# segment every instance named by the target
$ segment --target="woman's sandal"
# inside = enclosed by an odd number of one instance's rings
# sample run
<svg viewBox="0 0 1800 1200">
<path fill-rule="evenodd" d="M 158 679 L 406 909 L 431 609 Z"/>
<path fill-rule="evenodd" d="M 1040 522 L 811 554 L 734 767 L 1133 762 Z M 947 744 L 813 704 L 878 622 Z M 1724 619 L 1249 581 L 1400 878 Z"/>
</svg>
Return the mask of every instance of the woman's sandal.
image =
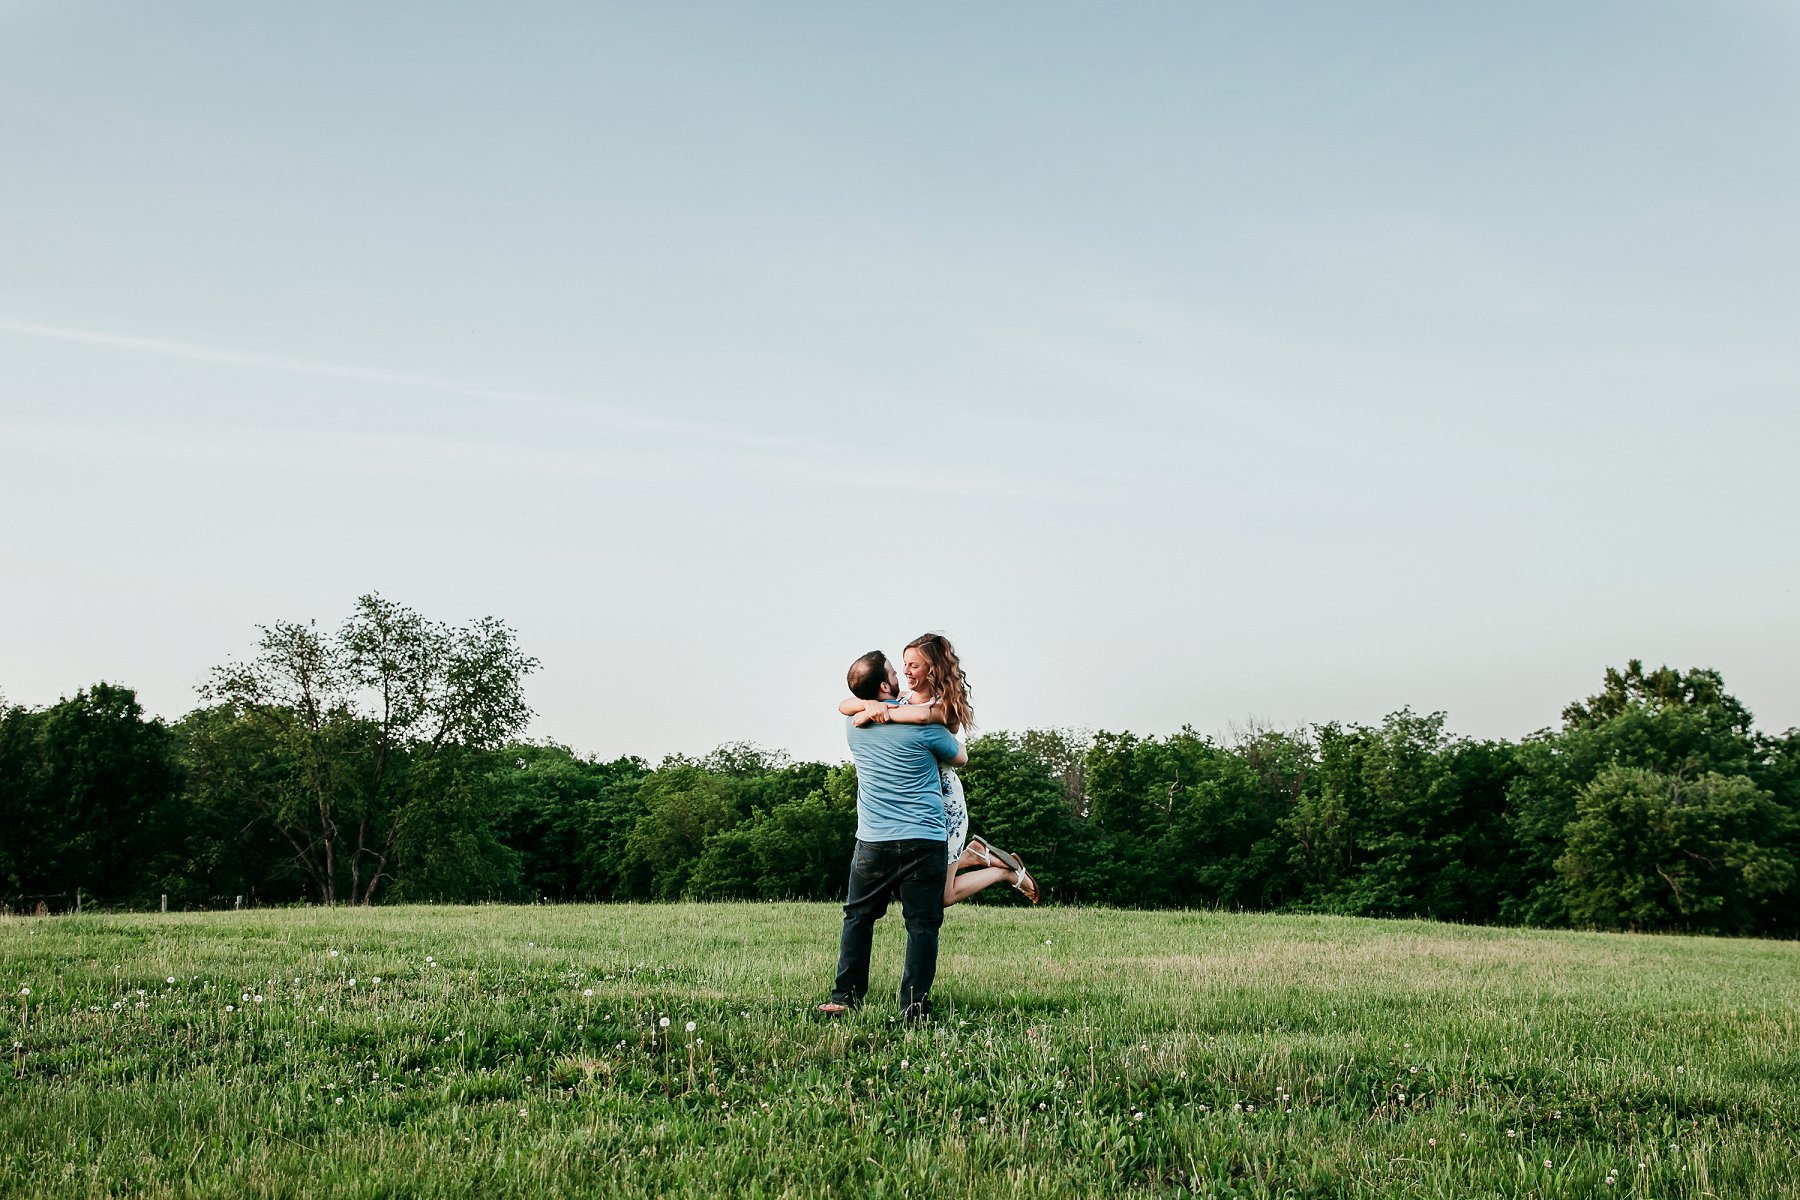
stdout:
<svg viewBox="0 0 1800 1200">
<path fill-rule="evenodd" d="M 1023 870 L 1023 864 L 1017 857 L 988 843 L 985 839 L 976 835 L 969 838 L 966 847 L 967 852 L 976 855 L 986 866 L 999 866 L 1011 871 L 1017 872 Z"/>
<path fill-rule="evenodd" d="M 1025 868 L 1021 860 L 1015 872 L 1015 877 L 1011 885 L 1023 894 L 1034 906 L 1039 902 L 1040 894 L 1038 884 Z"/>
</svg>

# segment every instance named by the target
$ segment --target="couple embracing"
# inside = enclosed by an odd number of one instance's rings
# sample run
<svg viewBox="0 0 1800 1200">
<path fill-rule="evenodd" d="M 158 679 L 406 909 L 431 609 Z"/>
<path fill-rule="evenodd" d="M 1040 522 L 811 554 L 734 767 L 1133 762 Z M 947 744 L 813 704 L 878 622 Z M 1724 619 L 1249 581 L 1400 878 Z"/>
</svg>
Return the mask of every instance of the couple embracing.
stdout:
<svg viewBox="0 0 1800 1200">
<path fill-rule="evenodd" d="M 858 828 L 841 933 L 837 973 L 830 1001 L 817 1007 L 821 1014 L 837 1018 L 859 1005 L 867 992 L 872 929 L 896 895 L 901 902 L 908 937 L 898 1002 L 910 1020 L 928 1016 L 944 909 L 994 884 L 1006 881 L 1036 904 L 1039 888 L 1020 859 L 968 834 L 969 818 L 956 768 L 968 759 L 957 735 L 974 721 L 966 677 L 950 641 L 935 632 L 909 642 L 902 659 L 906 690 L 887 655 L 873 650 L 851 664 L 847 679 L 852 696 L 841 705 L 858 780 Z"/>
</svg>

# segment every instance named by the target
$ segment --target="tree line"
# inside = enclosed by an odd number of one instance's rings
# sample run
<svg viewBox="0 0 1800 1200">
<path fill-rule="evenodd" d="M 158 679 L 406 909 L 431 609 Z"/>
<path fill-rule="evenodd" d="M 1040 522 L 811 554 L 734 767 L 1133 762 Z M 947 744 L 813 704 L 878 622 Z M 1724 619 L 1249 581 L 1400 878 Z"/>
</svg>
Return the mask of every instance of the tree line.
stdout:
<svg viewBox="0 0 1800 1200">
<path fill-rule="evenodd" d="M 590 759 L 559 745 L 520 739 L 529 716 L 522 680 L 536 665 L 499 620 L 447 627 L 373 594 L 336 630 L 288 622 L 264 628 L 254 657 L 215 669 L 199 706 L 172 724 L 145 716 L 131 688 L 100 682 L 43 709 L 0 705 L 0 900 L 13 910 L 72 908 L 76 894 L 108 907 L 315 903 L 841 898 L 855 833 L 855 772 L 739 743 L 697 757 Z M 1800 928 L 1800 731 L 1765 735 L 1712 669 L 1643 668 L 1607 669 L 1598 693 L 1564 707 L 1559 724 L 1514 742 L 1452 736 L 1442 715 L 1400 711 L 1376 725 L 1330 723 L 1296 730 L 1254 729 L 1223 742 L 1186 728 L 1165 736 L 1059 729 L 988 733 L 972 739 L 963 778 L 975 829 L 1025 858 L 1050 900 L 1132 907 L 1195 907 L 1425 917 L 1460 922 L 1796 937 Z M 998 888 L 986 902 L 1018 902 Z"/>
</svg>

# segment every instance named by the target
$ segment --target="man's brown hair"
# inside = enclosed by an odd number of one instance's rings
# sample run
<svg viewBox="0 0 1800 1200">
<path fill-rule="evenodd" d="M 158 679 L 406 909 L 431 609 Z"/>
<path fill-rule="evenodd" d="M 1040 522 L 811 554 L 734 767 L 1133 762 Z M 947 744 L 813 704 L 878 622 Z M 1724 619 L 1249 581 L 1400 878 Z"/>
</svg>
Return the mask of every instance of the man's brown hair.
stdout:
<svg viewBox="0 0 1800 1200">
<path fill-rule="evenodd" d="M 865 700 L 879 700 L 880 689 L 890 678 L 889 662 L 881 650 L 873 650 L 856 659 L 851 665 L 847 674 L 847 682 L 852 695 Z"/>
</svg>

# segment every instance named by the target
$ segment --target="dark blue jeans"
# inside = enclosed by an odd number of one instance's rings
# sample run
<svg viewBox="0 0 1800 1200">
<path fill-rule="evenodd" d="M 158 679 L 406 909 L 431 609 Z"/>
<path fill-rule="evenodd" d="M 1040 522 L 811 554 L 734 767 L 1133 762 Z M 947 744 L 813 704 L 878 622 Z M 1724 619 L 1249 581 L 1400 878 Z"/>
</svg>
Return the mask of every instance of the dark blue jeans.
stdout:
<svg viewBox="0 0 1800 1200">
<path fill-rule="evenodd" d="M 899 897 L 908 935 L 898 1001 L 904 1014 L 912 1019 L 928 1016 L 937 960 L 939 930 L 943 920 L 943 893 L 948 866 L 946 841 L 921 840 L 868 842 L 857 840 L 849 881 L 832 1002 L 852 1006 L 860 1004 L 867 992 L 873 924 L 884 915 L 896 893 Z"/>
</svg>

